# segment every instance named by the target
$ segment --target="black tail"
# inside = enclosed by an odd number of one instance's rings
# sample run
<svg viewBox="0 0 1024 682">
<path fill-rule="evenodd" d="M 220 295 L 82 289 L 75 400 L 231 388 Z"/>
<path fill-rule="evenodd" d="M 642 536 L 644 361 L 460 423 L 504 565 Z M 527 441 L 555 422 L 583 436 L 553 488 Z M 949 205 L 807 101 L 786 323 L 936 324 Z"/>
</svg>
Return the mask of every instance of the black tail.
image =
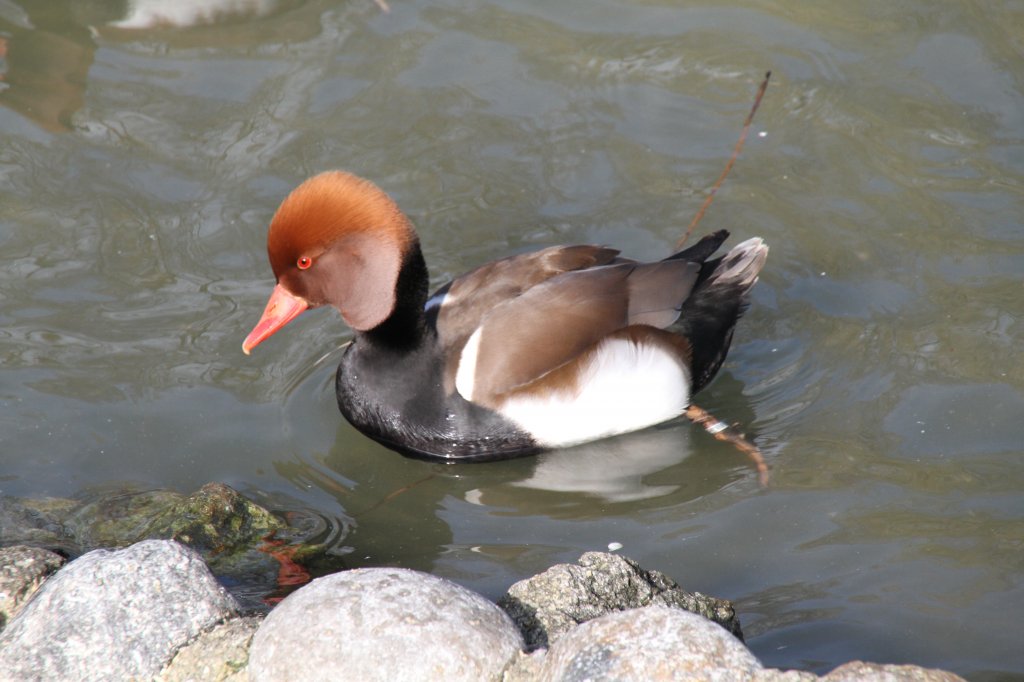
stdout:
<svg viewBox="0 0 1024 682">
<path fill-rule="evenodd" d="M 694 245 L 682 251 L 676 253 L 663 260 L 684 260 L 692 262 L 703 263 L 714 253 L 729 236 L 729 232 L 723 229 L 704 236 Z"/>
<path fill-rule="evenodd" d="M 766 259 L 769 249 L 760 238 L 752 238 L 741 243 L 720 258 L 704 262 L 693 291 L 683 304 L 679 324 L 681 332 L 690 342 L 692 349 L 692 392 L 696 393 L 714 377 L 724 361 L 730 345 L 735 325 L 749 305 L 749 292 L 756 282 Z M 707 236 L 690 248 L 671 257 L 695 261 L 705 260 L 729 235 L 723 230 Z"/>
</svg>

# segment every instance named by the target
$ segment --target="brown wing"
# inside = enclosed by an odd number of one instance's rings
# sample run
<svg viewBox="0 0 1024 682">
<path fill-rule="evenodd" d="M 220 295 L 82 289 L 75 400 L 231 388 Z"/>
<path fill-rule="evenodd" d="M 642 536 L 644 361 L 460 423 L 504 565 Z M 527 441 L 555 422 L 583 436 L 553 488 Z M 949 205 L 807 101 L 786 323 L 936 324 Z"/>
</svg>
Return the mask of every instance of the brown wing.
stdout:
<svg viewBox="0 0 1024 682">
<path fill-rule="evenodd" d="M 428 319 L 431 314 L 436 315 L 435 324 L 446 361 L 446 370 L 443 376 L 445 393 L 454 392 L 455 374 L 460 354 L 467 340 L 488 313 L 501 304 L 515 298 L 540 283 L 567 272 L 585 269 L 617 262 L 630 262 L 618 257 L 619 251 L 611 248 L 589 245 L 549 247 L 535 252 L 513 256 L 483 265 L 456 279 L 433 295 L 427 305 Z"/>
<path fill-rule="evenodd" d="M 472 359 L 473 366 L 458 369 L 472 378 L 472 401 L 495 407 L 501 395 L 533 381 L 571 360 L 606 335 L 633 324 L 643 324 L 659 327 L 668 326 L 678 318 L 680 306 L 692 289 L 700 269 L 699 264 L 683 261 L 663 261 L 649 264 L 619 264 L 566 273 L 550 278 L 495 308 L 482 319 Z"/>
<path fill-rule="evenodd" d="M 480 324 L 483 318 L 497 306 L 520 295 L 525 291 L 548 279 L 564 273 L 617 262 L 618 250 L 591 245 L 549 247 L 535 252 L 513 256 L 483 265 L 455 279 L 445 288 L 434 294 L 432 301 L 443 295 L 444 301 L 438 312 L 436 325 L 443 347 L 460 351 L 466 340 Z"/>
</svg>

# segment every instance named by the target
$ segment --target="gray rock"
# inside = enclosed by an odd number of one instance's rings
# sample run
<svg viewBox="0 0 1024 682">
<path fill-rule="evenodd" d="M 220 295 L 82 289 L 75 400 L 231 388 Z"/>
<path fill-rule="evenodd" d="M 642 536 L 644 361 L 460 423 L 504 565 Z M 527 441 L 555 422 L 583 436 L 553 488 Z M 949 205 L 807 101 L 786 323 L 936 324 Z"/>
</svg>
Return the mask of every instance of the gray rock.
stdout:
<svg viewBox="0 0 1024 682">
<path fill-rule="evenodd" d="M 816 682 L 821 679 L 813 673 L 804 671 L 792 670 L 769 669 L 756 670 L 749 682 Z"/>
<path fill-rule="evenodd" d="M 652 606 L 644 608 L 612 613 L 583 624 L 560 638 L 547 653 L 538 679 L 544 681 L 574 682 L 608 680 L 644 680 L 654 682 L 666 680 L 714 680 L 728 681 L 749 679 L 763 667 L 740 641 L 720 627 L 703 617 L 681 609 L 661 606 Z"/>
<path fill-rule="evenodd" d="M 0 635 L 0 667 L 7 680 L 103 680 L 153 677 L 168 663 L 178 648 L 215 623 L 236 614 L 235 602 L 217 582 L 196 553 L 171 541 L 146 541 L 118 551 L 96 550 L 72 562 L 43 584 L 33 599 Z"/>
<path fill-rule="evenodd" d="M 44 549 L 24 546 L 15 546 L 0 549 L 0 631 L 19 612 L 23 605 L 48 577 L 65 563 L 65 559 L 59 555 Z"/>
<path fill-rule="evenodd" d="M 268 615 L 253 639 L 248 670 L 252 681 L 283 682 L 289 680 L 359 680 L 365 682 L 377 680 L 500 680 L 502 673 L 522 647 L 522 637 L 506 614 L 482 596 L 441 578 L 406 569 L 378 568 L 354 570 L 319 578 L 288 596 Z"/>
<path fill-rule="evenodd" d="M 231 619 L 203 633 L 195 640 L 179 650 L 169 665 L 155 678 L 155 682 L 187 682 L 195 680 L 206 682 L 246 682 L 249 678 L 246 668 L 251 640 L 262 620 L 259 616 Z"/>
<path fill-rule="evenodd" d="M 582 555 L 576 565 L 558 564 L 542 573 L 513 585 L 498 603 L 512 618 L 522 631 L 529 650 L 549 646 L 579 624 L 609 613 L 653 605 L 661 605 L 683 609 L 700 615 L 716 623 L 738 638 L 742 639 L 739 620 L 730 602 L 683 590 L 673 580 L 656 571 L 646 571 L 629 559 L 611 553 L 589 552 Z"/>
<path fill-rule="evenodd" d="M 41 498 L 31 500 L 0 495 L 0 545 L 28 545 L 59 549 L 73 555 L 80 553 L 75 543 L 69 541 L 63 521 L 76 505 L 75 501 L 62 498 Z"/>
<path fill-rule="evenodd" d="M 502 682 L 534 682 L 539 678 L 547 651 L 545 648 L 530 653 L 524 652 L 517 653 L 503 675 Z"/>
<path fill-rule="evenodd" d="M 869 663 L 860 661 L 853 661 L 840 666 L 820 679 L 830 682 L 965 682 L 963 678 L 953 673 L 941 670 L 924 668 L 912 665 L 901 665 Z"/>
</svg>

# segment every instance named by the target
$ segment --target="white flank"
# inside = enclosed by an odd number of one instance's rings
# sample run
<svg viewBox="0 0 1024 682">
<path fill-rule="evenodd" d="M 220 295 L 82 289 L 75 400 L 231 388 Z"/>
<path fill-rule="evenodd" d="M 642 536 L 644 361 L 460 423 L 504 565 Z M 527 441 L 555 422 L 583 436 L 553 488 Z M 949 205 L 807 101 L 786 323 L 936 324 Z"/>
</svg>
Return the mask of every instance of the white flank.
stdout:
<svg viewBox="0 0 1024 682">
<path fill-rule="evenodd" d="M 130 0 L 127 4 L 128 12 L 124 19 L 109 24 L 114 27 L 128 29 L 144 29 L 162 26 L 187 27 L 213 23 L 222 18 L 250 14 L 257 16 L 263 16 L 275 10 L 280 0 L 176 0 L 172 3 L 165 0 Z"/>
<path fill-rule="evenodd" d="M 456 390 L 467 400 L 472 400 L 475 383 L 475 375 L 482 328 L 478 328 L 471 336 L 465 345 L 460 356 L 455 382 Z"/>
<path fill-rule="evenodd" d="M 657 346 L 637 344 L 625 339 L 614 338 L 602 342 L 580 375 L 580 390 L 578 394 L 556 393 L 545 396 L 524 396 L 510 399 L 498 411 L 524 428 L 543 446 L 562 447 L 644 428 L 679 416 L 689 403 L 689 377 L 687 372 L 672 355 Z M 459 383 L 474 334 L 463 353 L 456 384 L 465 396 Z M 475 366 L 475 345 L 472 352 Z M 473 381 L 468 377 L 470 390 Z"/>
</svg>

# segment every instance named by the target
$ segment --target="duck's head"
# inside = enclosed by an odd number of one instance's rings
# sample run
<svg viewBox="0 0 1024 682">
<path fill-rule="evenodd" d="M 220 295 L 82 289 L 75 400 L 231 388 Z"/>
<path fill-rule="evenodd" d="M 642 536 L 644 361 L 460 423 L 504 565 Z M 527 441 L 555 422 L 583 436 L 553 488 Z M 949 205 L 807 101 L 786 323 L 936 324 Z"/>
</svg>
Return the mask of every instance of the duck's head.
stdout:
<svg viewBox="0 0 1024 682">
<path fill-rule="evenodd" d="M 417 237 L 408 219 L 388 195 L 371 182 L 346 172 L 329 171 L 310 178 L 297 187 L 281 204 L 271 222 L 268 235 L 268 255 L 277 283 L 260 320 L 242 344 L 247 355 L 253 348 L 308 308 L 330 304 L 338 309 L 348 325 L 358 331 L 372 330 L 386 320 L 395 309 L 398 278 L 409 253 L 418 249 Z"/>
</svg>

